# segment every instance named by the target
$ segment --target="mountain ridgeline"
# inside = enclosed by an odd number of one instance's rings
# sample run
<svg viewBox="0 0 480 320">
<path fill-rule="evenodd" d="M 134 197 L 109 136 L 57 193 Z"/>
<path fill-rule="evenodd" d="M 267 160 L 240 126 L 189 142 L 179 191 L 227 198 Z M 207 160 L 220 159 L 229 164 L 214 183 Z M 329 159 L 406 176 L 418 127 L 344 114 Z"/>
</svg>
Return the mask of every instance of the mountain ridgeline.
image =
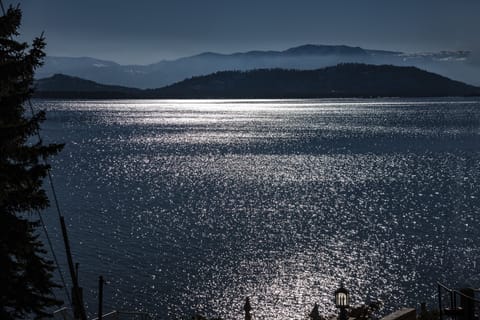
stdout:
<svg viewBox="0 0 480 320">
<path fill-rule="evenodd" d="M 308 44 L 279 51 L 252 51 L 227 54 L 208 52 L 172 60 L 163 60 L 156 63 L 145 65 L 122 65 L 114 62 L 85 57 L 81 58 L 46 56 L 45 65 L 38 70 L 36 75 L 37 79 L 49 77 L 57 73 L 73 76 L 106 84 L 140 88 L 157 88 L 172 84 L 190 77 L 210 74 L 215 72 L 229 70 L 239 70 L 243 71 L 259 69 L 270 69 L 279 68 L 283 69 L 314 70 L 343 63 L 360 63 L 380 65 L 413 66 L 451 78 L 480 86 L 480 66 L 474 54 L 466 51 L 452 51 L 432 53 L 408 53 L 380 50 L 373 50 L 343 45 L 320 45 Z"/>
<path fill-rule="evenodd" d="M 480 88 L 458 82 L 436 74 L 421 70 L 415 67 L 402 67 L 387 65 L 372 65 L 348 63 L 316 70 L 263 69 L 247 71 L 223 71 L 204 76 L 193 77 L 159 89 L 147 89 L 143 90 L 125 87 L 103 85 L 90 81 L 68 76 L 58 75 L 37 81 L 37 97 L 50 98 L 109 98 L 186 99 L 221 99 L 236 98 L 240 99 L 257 98 L 326 98 L 349 97 L 428 97 L 451 96 L 473 96 L 480 95 Z"/>
</svg>

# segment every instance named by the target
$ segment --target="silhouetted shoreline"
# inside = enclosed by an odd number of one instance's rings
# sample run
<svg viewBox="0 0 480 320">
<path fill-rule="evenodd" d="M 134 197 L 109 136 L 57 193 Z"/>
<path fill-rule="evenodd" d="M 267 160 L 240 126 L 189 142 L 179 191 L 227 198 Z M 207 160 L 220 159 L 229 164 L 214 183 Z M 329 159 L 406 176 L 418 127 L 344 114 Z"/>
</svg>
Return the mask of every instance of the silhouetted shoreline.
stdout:
<svg viewBox="0 0 480 320">
<path fill-rule="evenodd" d="M 316 70 L 263 69 L 248 71 L 223 71 L 204 76 L 193 77 L 168 86 L 156 89 L 141 89 L 99 84 L 95 82 L 74 77 L 57 74 L 52 77 L 38 80 L 35 97 L 40 98 L 67 99 L 250 99 L 332 98 L 419 97 L 480 96 L 480 88 L 473 86 L 413 67 L 402 67 L 387 65 L 352 64 L 339 65 Z"/>
</svg>

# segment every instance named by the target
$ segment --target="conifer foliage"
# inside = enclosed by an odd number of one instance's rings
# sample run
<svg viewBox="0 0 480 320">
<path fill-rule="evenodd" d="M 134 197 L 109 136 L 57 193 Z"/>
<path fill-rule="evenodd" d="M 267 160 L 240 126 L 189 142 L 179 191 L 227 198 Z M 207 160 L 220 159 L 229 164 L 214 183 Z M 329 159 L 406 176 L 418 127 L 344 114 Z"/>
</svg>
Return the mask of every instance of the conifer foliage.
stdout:
<svg viewBox="0 0 480 320">
<path fill-rule="evenodd" d="M 58 144 L 45 145 L 36 138 L 36 133 L 45 116 L 43 111 L 32 114 L 25 106 L 33 92 L 33 78 L 35 69 L 41 65 L 44 54 L 45 42 L 43 36 L 34 39 L 32 45 L 14 40 L 18 35 L 22 15 L 19 7 L 10 7 L 0 18 L 0 319 L 37 318 L 47 317 L 52 308 L 62 303 L 53 297 L 53 289 L 57 286 L 52 279 L 53 265 L 46 257 L 42 243 L 38 237 L 39 222 L 36 217 L 39 211 L 44 209 L 50 204 L 42 186 L 44 178 L 47 176 L 49 167 L 45 164 L 44 159 L 59 152 L 63 146 Z"/>
</svg>

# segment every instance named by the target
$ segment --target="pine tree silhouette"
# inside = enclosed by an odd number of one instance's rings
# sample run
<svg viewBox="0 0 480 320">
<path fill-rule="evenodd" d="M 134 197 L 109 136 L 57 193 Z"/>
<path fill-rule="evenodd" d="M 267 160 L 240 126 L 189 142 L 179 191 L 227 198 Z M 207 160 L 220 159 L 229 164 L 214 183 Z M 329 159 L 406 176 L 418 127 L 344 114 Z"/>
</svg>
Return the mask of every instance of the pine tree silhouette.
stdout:
<svg viewBox="0 0 480 320">
<path fill-rule="evenodd" d="M 33 93 L 33 78 L 35 69 L 41 65 L 44 54 L 45 41 L 43 37 L 35 38 L 31 46 L 26 43 L 15 41 L 22 16 L 21 10 L 10 6 L 5 14 L 0 17 L 0 319 L 35 318 L 49 317 L 52 308 L 62 303 L 53 296 L 53 289 L 58 286 L 52 280 L 53 263 L 45 258 L 45 251 L 36 231 L 39 223 L 35 215 L 50 204 L 42 184 L 50 168 L 41 160 L 59 152 L 63 146 L 56 144 L 45 145 L 41 141 L 37 142 L 33 138 L 46 115 L 43 111 L 32 115 L 26 111 L 25 104 Z"/>
</svg>

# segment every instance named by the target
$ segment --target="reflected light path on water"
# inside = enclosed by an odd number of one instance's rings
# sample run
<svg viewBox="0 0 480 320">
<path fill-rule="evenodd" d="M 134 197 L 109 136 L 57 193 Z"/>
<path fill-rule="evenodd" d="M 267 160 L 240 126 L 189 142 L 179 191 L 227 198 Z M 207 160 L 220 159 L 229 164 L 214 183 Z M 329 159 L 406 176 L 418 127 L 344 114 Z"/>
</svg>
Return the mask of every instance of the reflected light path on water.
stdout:
<svg viewBox="0 0 480 320">
<path fill-rule="evenodd" d="M 147 310 L 160 318 L 190 316 L 195 312 L 230 319 L 240 319 L 245 296 L 250 297 L 257 319 L 304 319 L 317 301 L 323 314 L 334 313 L 333 293 L 342 281 L 352 294 L 353 304 L 376 298 L 384 301 L 384 313 L 400 306 L 415 306 L 422 301 L 435 305 L 436 280 L 452 285 L 479 285 L 480 191 L 480 101 L 471 99 L 390 99 L 346 100 L 168 100 L 36 101 L 36 105 L 47 110 L 48 119 L 42 131 L 47 140 L 67 143 L 64 151 L 53 160 L 53 175 L 69 226 L 75 258 L 80 264 L 80 278 L 90 314 L 95 314 L 97 277 L 102 274 L 109 282 L 105 289 L 105 309 Z M 58 231 L 54 215 L 47 216 L 51 231 Z M 61 239 L 55 236 L 56 252 L 62 252 Z"/>
</svg>

